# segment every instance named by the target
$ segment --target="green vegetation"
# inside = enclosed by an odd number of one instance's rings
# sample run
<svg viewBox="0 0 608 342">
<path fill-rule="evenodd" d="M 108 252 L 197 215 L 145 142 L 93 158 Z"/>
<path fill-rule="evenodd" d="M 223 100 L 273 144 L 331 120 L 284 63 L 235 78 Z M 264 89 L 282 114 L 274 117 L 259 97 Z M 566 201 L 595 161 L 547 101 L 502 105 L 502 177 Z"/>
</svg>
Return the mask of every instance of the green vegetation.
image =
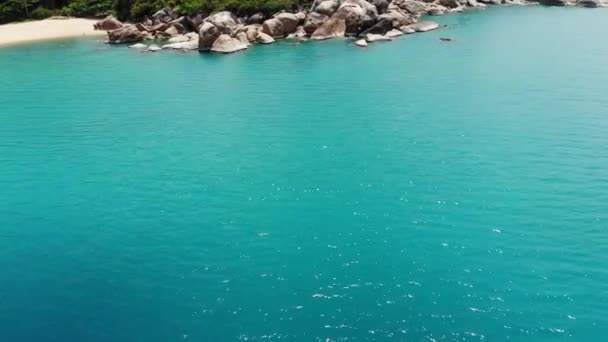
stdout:
<svg viewBox="0 0 608 342">
<path fill-rule="evenodd" d="M 0 23 L 22 20 L 45 18 L 54 15 L 60 15 L 84 17 L 101 17 L 111 14 L 116 15 L 120 20 L 137 19 L 152 15 L 161 8 L 172 8 L 183 14 L 204 13 L 209 13 L 213 11 L 229 10 L 240 15 L 251 14 L 255 12 L 261 12 L 270 13 L 284 9 L 295 9 L 305 1 L 295 0 L 0 0 Z"/>
</svg>

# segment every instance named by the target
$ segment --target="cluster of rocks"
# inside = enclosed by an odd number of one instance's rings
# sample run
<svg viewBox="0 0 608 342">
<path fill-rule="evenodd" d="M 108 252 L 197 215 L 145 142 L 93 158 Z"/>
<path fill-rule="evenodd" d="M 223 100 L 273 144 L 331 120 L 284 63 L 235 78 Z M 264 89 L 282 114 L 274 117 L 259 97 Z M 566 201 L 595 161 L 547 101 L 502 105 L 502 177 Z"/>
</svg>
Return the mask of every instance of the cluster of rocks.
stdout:
<svg viewBox="0 0 608 342">
<path fill-rule="evenodd" d="M 431 21 L 420 21 L 422 15 L 438 15 L 463 11 L 470 8 L 482 8 L 487 5 L 508 4 L 528 4 L 523 0 L 348 0 L 316 0 L 309 11 L 302 10 L 296 13 L 283 12 L 267 17 L 262 13 L 240 18 L 228 11 L 218 12 L 206 17 L 201 15 L 189 16 L 180 16 L 176 11 L 169 9 L 160 10 L 150 18 L 135 24 L 125 24 L 110 16 L 95 24 L 95 29 L 107 30 L 109 43 L 140 43 L 130 46 L 143 51 L 156 51 L 164 49 L 211 51 L 221 53 L 230 53 L 246 49 L 252 44 L 270 44 L 280 38 L 322 40 L 345 36 L 362 38 L 355 41 L 355 45 L 365 47 L 371 42 L 391 40 L 398 36 L 437 29 L 439 25 Z M 605 0 L 552 0 L 540 0 L 540 4 L 561 6 L 576 5 L 588 7 L 602 7 Z M 163 41 L 162 44 L 145 45 L 140 41 Z"/>
</svg>

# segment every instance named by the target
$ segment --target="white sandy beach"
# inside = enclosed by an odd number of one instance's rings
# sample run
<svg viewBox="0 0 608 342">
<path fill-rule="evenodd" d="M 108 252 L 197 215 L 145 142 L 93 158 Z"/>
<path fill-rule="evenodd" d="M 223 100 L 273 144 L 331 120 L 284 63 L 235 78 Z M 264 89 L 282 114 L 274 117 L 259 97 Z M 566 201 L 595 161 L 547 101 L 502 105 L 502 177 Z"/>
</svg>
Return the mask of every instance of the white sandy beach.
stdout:
<svg viewBox="0 0 608 342">
<path fill-rule="evenodd" d="M 49 19 L 19 23 L 0 25 L 0 46 L 12 45 L 16 44 L 61 38 L 99 36 L 106 36 L 106 31 L 97 31 L 93 29 L 93 24 L 97 21 L 92 19 L 72 18 L 63 18 L 61 19 Z"/>
</svg>

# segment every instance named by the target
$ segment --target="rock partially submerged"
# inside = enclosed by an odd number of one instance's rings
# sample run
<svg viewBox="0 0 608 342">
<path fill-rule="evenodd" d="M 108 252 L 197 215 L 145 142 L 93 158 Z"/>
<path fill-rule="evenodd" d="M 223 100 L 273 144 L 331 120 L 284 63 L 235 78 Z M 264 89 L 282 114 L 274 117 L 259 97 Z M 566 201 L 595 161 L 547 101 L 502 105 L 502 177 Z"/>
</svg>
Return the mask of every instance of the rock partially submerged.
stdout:
<svg viewBox="0 0 608 342">
<path fill-rule="evenodd" d="M 365 35 L 365 40 L 370 43 L 380 41 L 390 41 L 393 39 L 391 38 L 383 35 L 375 34 L 370 34 L 372 33 Z"/>
<path fill-rule="evenodd" d="M 269 35 L 263 32 L 259 32 L 255 40 L 257 42 L 261 44 L 270 44 L 275 42 L 275 39 Z"/>
<path fill-rule="evenodd" d="M 127 25 L 107 32 L 108 36 L 108 42 L 112 44 L 130 43 L 135 42 L 139 42 L 145 39 L 148 33 L 140 31 L 135 25 Z"/>
<path fill-rule="evenodd" d="M 367 41 L 365 39 L 361 39 L 356 41 L 353 43 L 357 46 L 362 47 L 367 47 L 368 45 Z"/>
<path fill-rule="evenodd" d="M 214 42 L 211 47 L 211 51 L 221 53 L 230 53 L 246 49 L 249 46 L 236 38 L 234 38 L 226 34 L 221 34 Z"/>
<path fill-rule="evenodd" d="M 139 50 L 146 49 L 148 46 L 142 43 L 139 43 L 129 46 L 129 48 L 135 49 Z"/>
<path fill-rule="evenodd" d="M 335 37 L 344 37 L 346 28 L 346 21 L 342 18 L 336 17 L 332 17 L 321 25 L 310 37 L 314 40 L 323 40 Z"/>
<path fill-rule="evenodd" d="M 421 21 L 410 25 L 408 26 L 417 32 L 425 32 L 437 29 L 439 28 L 439 24 L 436 23 L 431 21 Z"/>
<path fill-rule="evenodd" d="M 199 38 L 198 49 L 201 51 L 206 51 L 210 50 L 215 40 L 219 37 L 221 33 L 219 29 L 213 24 L 209 22 L 204 22 L 201 26 L 199 32 Z"/>
</svg>

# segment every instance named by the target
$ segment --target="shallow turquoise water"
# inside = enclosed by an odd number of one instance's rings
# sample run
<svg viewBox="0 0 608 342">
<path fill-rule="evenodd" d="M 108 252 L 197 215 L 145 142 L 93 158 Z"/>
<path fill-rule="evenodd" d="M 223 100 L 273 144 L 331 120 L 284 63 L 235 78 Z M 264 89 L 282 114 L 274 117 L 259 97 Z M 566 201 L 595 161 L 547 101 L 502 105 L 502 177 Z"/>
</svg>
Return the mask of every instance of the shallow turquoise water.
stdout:
<svg viewBox="0 0 608 342">
<path fill-rule="evenodd" d="M 449 28 L 359 50 L 344 41 L 263 46 L 230 56 L 171 53 L 143 54 L 85 39 L 0 49 L 0 341 L 348 341 L 378 340 L 599 341 L 608 335 L 608 10 L 529 8 L 502 8 L 438 19 Z M 439 43 L 437 37 L 456 37 L 454 44 Z"/>
</svg>

